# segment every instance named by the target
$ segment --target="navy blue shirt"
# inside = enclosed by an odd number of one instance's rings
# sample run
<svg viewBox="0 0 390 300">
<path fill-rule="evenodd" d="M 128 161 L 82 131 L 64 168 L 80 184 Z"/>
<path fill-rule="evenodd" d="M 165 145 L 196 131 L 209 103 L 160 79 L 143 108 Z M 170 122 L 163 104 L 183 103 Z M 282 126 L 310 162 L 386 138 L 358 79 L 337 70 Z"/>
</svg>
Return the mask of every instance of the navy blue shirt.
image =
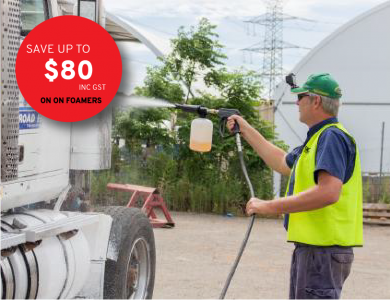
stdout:
<svg viewBox="0 0 390 300">
<path fill-rule="evenodd" d="M 325 171 L 331 175 L 340 179 L 345 184 L 352 176 L 355 164 L 356 150 L 356 146 L 349 136 L 336 127 L 330 127 L 323 131 L 320 135 L 317 146 L 315 171 L 313 175 L 316 183 L 318 183 L 318 174 L 320 170 Z M 288 187 L 288 196 L 292 195 L 295 182 L 295 170 L 293 167 L 301 154 L 305 146 L 313 135 L 317 132 L 324 126 L 329 124 L 338 123 L 338 119 L 334 117 L 325 120 L 311 127 L 307 133 L 307 137 L 303 145 L 292 150 L 286 157 L 286 162 L 292 171 L 290 183 Z M 284 220 L 284 228 L 288 229 L 289 214 L 286 214 Z"/>
</svg>

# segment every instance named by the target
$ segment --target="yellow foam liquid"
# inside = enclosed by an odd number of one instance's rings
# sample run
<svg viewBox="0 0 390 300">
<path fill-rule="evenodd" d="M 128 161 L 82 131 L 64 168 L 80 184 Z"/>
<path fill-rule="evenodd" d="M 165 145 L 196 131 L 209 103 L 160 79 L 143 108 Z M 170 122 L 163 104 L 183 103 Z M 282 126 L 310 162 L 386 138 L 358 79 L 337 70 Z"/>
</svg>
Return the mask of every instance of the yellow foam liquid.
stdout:
<svg viewBox="0 0 390 300">
<path fill-rule="evenodd" d="M 209 152 L 211 149 L 211 143 L 202 143 L 194 141 L 191 141 L 190 144 L 190 149 L 194 151 L 201 152 Z"/>
</svg>

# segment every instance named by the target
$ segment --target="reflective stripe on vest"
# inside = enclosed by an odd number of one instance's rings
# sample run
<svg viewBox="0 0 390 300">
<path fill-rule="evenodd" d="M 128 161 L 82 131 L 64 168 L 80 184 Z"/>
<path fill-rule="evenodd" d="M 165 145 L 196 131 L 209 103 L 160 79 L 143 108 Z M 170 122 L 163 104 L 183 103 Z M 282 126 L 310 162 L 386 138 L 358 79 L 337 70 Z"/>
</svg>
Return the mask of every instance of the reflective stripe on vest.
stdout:
<svg viewBox="0 0 390 300">
<path fill-rule="evenodd" d="M 295 170 L 295 181 L 293 195 L 300 193 L 315 186 L 314 175 L 316 164 L 316 156 L 318 141 L 320 136 L 323 131 L 332 126 L 337 127 L 350 137 L 356 147 L 356 154 L 354 170 L 350 179 L 342 186 L 342 190 L 338 201 L 333 204 L 317 210 L 295 213 L 291 213 L 289 217 L 288 232 L 288 241 L 320 246 L 330 246 L 334 245 L 345 246 L 361 246 L 363 243 L 362 188 L 362 181 L 360 159 L 359 153 L 356 144 L 354 140 L 344 127 L 339 123 L 326 125 L 313 135 L 306 145 L 294 166 Z"/>
</svg>

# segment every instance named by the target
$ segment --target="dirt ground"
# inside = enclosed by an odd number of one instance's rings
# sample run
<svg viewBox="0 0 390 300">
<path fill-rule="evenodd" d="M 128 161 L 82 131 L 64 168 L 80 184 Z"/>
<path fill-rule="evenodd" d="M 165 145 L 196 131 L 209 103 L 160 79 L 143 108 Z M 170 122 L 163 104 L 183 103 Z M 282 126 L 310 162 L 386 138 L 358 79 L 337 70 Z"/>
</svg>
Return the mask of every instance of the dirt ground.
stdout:
<svg viewBox="0 0 390 300">
<path fill-rule="evenodd" d="M 235 217 L 226 217 L 214 215 L 182 213 L 170 213 L 177 226 L 172 229 L 155 229 L 156 248 L 157 254 L 156 277 L 154 292 L 154 298 L 218 298 L 231 266 L 234 260 L 247 228 L 249 218 Z M 246 249 L 225 298 L 287 298 L 289 285 L 289 267 L 293 245 L 285 242 L 286 235 L 282 225 L 282 220 L 268 219 L 257 219 Z M 365 244 L 363 248 L 355 248 L 355 259 L 351 274 L 345 283 L 342 298 L 390 298 L 390 227 L 364 226 L 364 233 Z"/>
</svg>

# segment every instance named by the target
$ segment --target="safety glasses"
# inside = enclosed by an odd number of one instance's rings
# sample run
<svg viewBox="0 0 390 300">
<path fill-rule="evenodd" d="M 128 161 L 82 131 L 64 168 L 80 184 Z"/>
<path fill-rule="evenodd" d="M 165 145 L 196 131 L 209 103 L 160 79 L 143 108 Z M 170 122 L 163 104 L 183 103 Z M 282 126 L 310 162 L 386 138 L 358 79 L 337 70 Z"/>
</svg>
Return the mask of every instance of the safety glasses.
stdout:
<svg viewBox="0 0 390 300">
<path fill-rule="evenodd" d="M 298 101 L 299 101 L 303 98 L 307 96 L 309 96 L 309 94 L 305 93 L 300 94 L 296 95 L 298 96 Z"/>
</svg>

